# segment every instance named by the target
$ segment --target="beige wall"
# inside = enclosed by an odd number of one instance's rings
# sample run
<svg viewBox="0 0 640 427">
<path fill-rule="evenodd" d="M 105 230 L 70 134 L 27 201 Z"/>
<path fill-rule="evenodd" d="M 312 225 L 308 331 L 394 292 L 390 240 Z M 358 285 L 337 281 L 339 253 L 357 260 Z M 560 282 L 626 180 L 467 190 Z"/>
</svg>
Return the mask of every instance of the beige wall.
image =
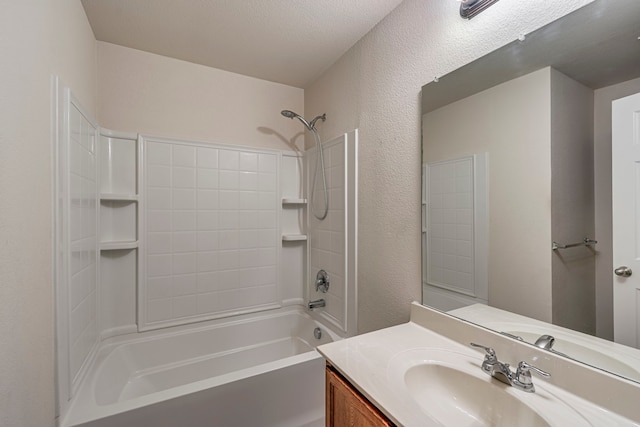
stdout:
<svg viewBox="0 0 640 427">
<path fill-rule="evenodd" d="M 552 236 L 553 240 L 564 244 L 578 242 L 587 237 L 594 239 L 595 233 L 594 214 L 593 109 L 593 91 L 556 70 L 551 69 L 551 210 Z M 594 335 L 596 327 L 595 298 L 595 248 L 581 247 L 568 249 L 550 252 L 552 265 L 552 289 L 553 313 L 552 320 L 554 324 Z"/>
<path fill-rule="evenodd" d="M 52 231 L 50 105 L 50 75 L 59 75 L 66 85 L 70 86 L 89 111 L 95 111 L 96 46 L 94 38 L 79 0 L 55 0 L 9 1 L 1 0 L 0 5 L 0 71 L 1 79 L 0 90 L 0 203 L 0 426 L 54 426 L 54 326 L 51 235 Z"/>
<path fill-rule="evenodd" d="M 519 34 L 529 32 L 591 1 L 587 0 L 500 2 L 471 20 L 463 20 L 458 15 L 459 2 L 437 0 L 406 0 L 354 46 L 305 91 L 305 110 L 310 117 L 326 111 L 327 119 L 320 130 L 325 141 L 350 129 L 360 128 L 359 177 L 359 242 L 358 269 L 359 331 L 364 332 L 409 320 L 409 301 L 421 299 L 420 280 L 420 90 L 423 85 L 517 38 Z"/>
<path fill-rule="evenodd" d="M 99 97 L 98 118 L 101 126 L 114 130 L 136 132 L 162 136 L 291 150 L 302 145 L 304 128 L 300 122 L 284 118 L 279 112 L 285 108 L 304 115 L 304 93 L 302 89 L 271 82 L 98 41 L 99 73 Z"/>
<path fill-rule="evenodd" d="M 594 98 L 594 139 L 595 199 L 595 216 L 596 236 L 598 241 L 596 263 L 596 309 L 597 325 L 596 334 L 600 337 L 613 340 L 613 286 L 612 221 L 612 211 L 611 202 L 612 198 L 611 139 L 611 101 L 640 92 L 640 77 L 626 82 L 596 90 Z"/>
<path fill-rule="evenodd" d="M 436 110 L 422 116 L 424 162 L 434 162 L 487 152 L 489 160 L 489 301 L 490 305 L 546 321 L 551 321 L 551 265 L 550 261 L 551 219 L 550 213 L 551 179 L 550 151 L 551 147 L 550 124 L 551 111 L 550 96 L 550 69 L 546 68 L 502 84 Z"/>
</svg>

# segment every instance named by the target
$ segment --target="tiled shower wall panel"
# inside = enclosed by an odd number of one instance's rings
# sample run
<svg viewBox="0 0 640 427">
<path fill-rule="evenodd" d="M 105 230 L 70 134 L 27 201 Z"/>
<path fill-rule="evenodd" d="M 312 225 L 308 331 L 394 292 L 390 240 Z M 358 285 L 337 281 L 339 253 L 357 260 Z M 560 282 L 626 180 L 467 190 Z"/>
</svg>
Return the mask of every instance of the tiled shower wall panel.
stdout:
<svg viewBox="0 0 640 427">
<path fill-rule="evenodd" d="M 275 307 L 280 304 L 277 267 L 278 263 L 278 153 L 238 149 L 222 146 L 149 140 L 145 140 L 144 169 L 143 273 L 140 286 L 139 323 L 141 330 Z"/>
<path fill-rule="evenodd" d="M 471 296 L 475 296 L 474 273 L 474 212 L 473 157 L 427 164 L 428 177 L 427 246 L 427 282 L 432 285 L 459 292 Z"/>
<path fill-rule="evenodd" d="M 97 178 L 96 145 L 97 130 L 82 114 L 74 104 L 70 102 L 69 119 L 69 138 L 68 143 L 69 163 L 69 211 L 68 234 L 70 250 L 70 257 L 68 267 L 68 321 L 69 371 L 71 384 L 73 382 L 98 339 L 97 244 Z"/>
<path fill-rule="evenodd" d="M 309 291 L 310 299 L 317 299 L 322 298 L 326 300 L 326 306 L 322 311 L 344 331 L 346 322 L 346 267 L 345 263 L 346 253 L 345 226 L 346 222 L 345 199 L 345 163 L 346 137 L 340 137 L 323 145 L 327 186 L 328 190 L 329 208 L 326 218 L 322 220 L 317 219 L 313 212 L 309 213 L 310 245 L 310 254 Z M 315 191 L 309 202 L 310 208 L 319 215 L 323 213 L 324 197 L 321 172 L 318 170 Z M 316 274 L 320 269 L 324 269 L 329 275 L 331 284 L 327 293 L 316 292 L 314 286 Z M 309 184 L 313 179 L 313 174 L 316 170 L 316 150 L 308 151 Z"/>
</svg>

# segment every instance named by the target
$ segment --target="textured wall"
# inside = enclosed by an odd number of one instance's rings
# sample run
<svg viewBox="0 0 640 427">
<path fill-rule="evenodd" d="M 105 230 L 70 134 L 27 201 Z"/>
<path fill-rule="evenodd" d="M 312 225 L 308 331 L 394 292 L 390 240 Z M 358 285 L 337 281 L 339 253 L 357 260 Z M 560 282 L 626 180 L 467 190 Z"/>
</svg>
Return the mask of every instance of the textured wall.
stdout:
<svg viewBox="0 0 640 427">
<path fill-rule="evenodd" d="M 99 65 L 99 107 L 98 120 L 101 125 L 112 130 L 136 132 L 195 140 L 199 140 L 291 150 L 301 145 L 303 140 L 303 128 L 298 121 L 284 118 L 279 111 L 289 109 L 303 115 L 303 90 L 293 87 L 241 75 L 98 41 Z"/>
<path fill-rule="evenodd" d="M 2 151 L 0 161 L 0 304 L 0 426 L 54 426 L 54 333 L 51 234 L 52 230 L 50 107 L 50 75 L 58 74 L 65 84 L 71 87 L 89 111 L 95 111 L 96 45 L 79 0 L 36 0 L 27 2 L 2 0 L 0 5 L 0 73 L 3 77 L 0 83 L 0 144 Z"/>
<path fill-rule="evenodd" d="M 305 89 L 305 110 L 310 117 L 326 111 L 327 119 L 320 130 L 324 141 L 353 128 L 360 129 L 359 182 L 359 292 L 359 331 L 364 332 L 406 321 L 409 316 L 409 301 L 421 299 L 420 279 L 420 90 L 422 85 L 475 59 L 573 10 L 590 2 L 586 0 L 566 0 L 558 1 L 536 0 L 525 2 L 501 1 L 469 22 L 458 17 L 459 3 L 452 0 L 406 0 L 342 57 L 314 83 Z"/>
</svg>

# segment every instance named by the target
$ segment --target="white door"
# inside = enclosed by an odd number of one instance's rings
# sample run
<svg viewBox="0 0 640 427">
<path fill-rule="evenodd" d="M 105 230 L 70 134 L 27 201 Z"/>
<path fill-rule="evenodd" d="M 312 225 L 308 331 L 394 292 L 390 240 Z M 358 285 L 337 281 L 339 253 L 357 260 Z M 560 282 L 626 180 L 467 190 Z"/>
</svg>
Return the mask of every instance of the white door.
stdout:
<svg viewBox="0 0 640 427">
<path fill-rule="evenodd" d="M 614 308 L 614 340 L 619 343 L 640 348 L 640 177 L 640 93 L 614 101 L 612 105 L 612 116 L 613 222 Z"/>
</svg>

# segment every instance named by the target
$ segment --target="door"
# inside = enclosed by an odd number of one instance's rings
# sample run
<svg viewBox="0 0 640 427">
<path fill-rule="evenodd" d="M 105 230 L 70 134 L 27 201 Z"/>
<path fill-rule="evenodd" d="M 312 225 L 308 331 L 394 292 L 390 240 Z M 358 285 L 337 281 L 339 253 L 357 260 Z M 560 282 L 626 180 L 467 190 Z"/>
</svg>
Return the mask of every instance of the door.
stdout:
<svg viewBox="0 0 640 427">
<path fill-rule="evenodd" d="M 614 341 L 640 349 L 639 333 L 640 329 L 640 93 L 614 101 L 612 105 L 612 149 L 613 233 L 613 252 L 614 278 L 613 282 L 614 304 Z"/>
</svg>

